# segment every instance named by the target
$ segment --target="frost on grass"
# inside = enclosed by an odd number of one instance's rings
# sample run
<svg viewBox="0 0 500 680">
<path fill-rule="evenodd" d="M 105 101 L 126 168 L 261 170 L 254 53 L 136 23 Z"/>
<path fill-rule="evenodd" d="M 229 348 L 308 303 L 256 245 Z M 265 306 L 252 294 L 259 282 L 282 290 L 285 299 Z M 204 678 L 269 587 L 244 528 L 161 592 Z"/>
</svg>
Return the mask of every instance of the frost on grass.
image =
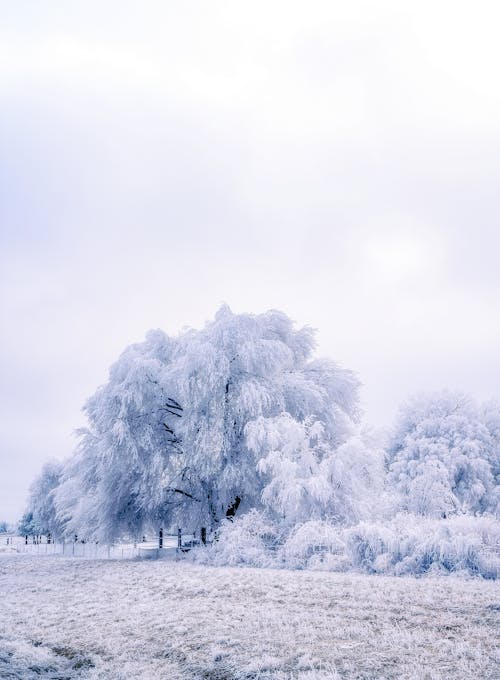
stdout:
<svg viewBox="0 0 500 680">
<path fill-rule="evenodd" d="M 88 677 L 88 670 L 95 668 L 92 659 L 70 647 L 51 647 L 38 641 L 16 640 L 0 637 L 0 679 L 5 680 L 33 680 L 42 677 L 52 680 L 70 680 L 74 678 L 83 678 Z"/>
<path fill-rule="evenodd" d="M 497 678 L 496 634 L 500 616 L 498 593 L 495 582 L 449 578 L 396 578 L 353 574 L 242 568 L 211 568 L 183 562 L 108 561 L 3 555 L 0 559 L 0 635 L 19 678 L 29 678 L 29 665 L 44 669 L 45 677 L 77 677 L 110 680 L 146 679 L 277 680 L 325 680 L 332 677 L 347 680 L 465 680 L 473 677 L 488 680 Z M 93 666 L 75 668 L 75 659 L 88 660 Z"/>
</svg>

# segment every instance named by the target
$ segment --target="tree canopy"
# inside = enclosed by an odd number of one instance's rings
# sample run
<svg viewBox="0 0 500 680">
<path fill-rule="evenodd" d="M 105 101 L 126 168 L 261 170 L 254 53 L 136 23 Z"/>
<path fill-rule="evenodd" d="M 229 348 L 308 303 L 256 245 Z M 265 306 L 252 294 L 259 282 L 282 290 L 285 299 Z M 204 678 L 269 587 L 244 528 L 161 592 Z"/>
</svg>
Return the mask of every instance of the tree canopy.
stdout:
<svg viewBox="0 0 500 680">
<path fill-rule="evenodd" d="M 500 409 L 492 402 L 479 407 L 469 396 L 458 392 L 444 391 L 414 396 L 401 408 L 389 449 L 389 470 L 388 481 L 398 493 L 400 509 L 432 517 L 439 517 L 458 512 L 480 513 L 498 511 L 499 498 L 498 483 L 500 449 L 499 445 Z"/>
<path fill-rule="evenodd" d="M 81 432 L 79 446 L 64 470 L 57 494 L 58 513 L 68 529 L 109 540 L 122 534 L 138 535 L 145 525 L 172 524 L 215 527 L 225 515 L 260 504 L 267 471 L 259 464 L 260 452 L 248 443 L 248 424 L 266 418 L 270 424 L 282 414 L 299 423 L 313 417 L 321 426 L 323 444 L 334 450 L 348 440 L 358 418 L 358 380 L 354 373 L 329 360 L 313 358 L 314 334 L 310 328 L 297 328 L 283 312 L 273 311 L 258 315 L 234 314 L 225 305 L 203 330 L 189 330 L 173 338 L 158 330 L 149 332 L 144 342 L 129 346 L 111 368 L 108 382 L 97 390 L 84 407 L 89 426 Z"/>
</svg>

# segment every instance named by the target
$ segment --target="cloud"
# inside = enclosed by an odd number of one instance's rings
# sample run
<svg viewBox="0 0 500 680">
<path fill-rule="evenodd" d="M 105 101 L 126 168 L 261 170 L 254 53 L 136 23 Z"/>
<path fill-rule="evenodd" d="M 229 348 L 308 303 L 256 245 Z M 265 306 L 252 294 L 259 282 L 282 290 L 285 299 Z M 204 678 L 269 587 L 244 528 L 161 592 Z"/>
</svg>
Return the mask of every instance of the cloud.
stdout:
<svg viewBox="0 0 500 680">
<path fill-rule="evenodd" d="M 455 3 L 283 3 L 99 3 L 90 1 L 66 7 L 17 3 L 5 10 L 0 33 L 0 165 L 2 384 L 0 403 L 7 417 L 0 437 L 3 455 L 17 482 L 0 490 L 0 496 L 21 510 L 25 469 L 39 468 L 47 456 L 65 456 L 72 447 L 71 430 L 82 422 L 82 403 L 106 377 L 107 368 L 126 344 L 140 340 L 148 328 L 159 326 L 172 333 L 186 325 L 199 326 L 226 300 L 236 312 L 282 308 L 300 323 L 318 327 L 320 351 L 361 372 L 368 419 L 388 424 L 402 398 L 416 389 L 450 386 L 470 390 L 481 399 L 499 390 L 494 378 L 499 372 L 498 184 L 500 177 L 500 101 L 495 71 L 500 49 L 494 35 L 498 10 L 484 1 L 470 9 Z"/>
</svg>

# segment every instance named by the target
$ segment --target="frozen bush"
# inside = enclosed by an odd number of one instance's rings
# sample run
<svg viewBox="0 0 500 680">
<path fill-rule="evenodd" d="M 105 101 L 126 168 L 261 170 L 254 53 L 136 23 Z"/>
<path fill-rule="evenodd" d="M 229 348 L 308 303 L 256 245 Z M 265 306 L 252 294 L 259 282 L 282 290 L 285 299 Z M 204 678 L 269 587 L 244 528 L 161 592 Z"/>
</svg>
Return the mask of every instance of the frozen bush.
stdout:
<svg viewBox="0 0 500 680">
<path fill-rule="evenodd" d="M 298 569 L 313 568 L 339 570 L 345 565 L 342 559 L 345 547 L 338 530 L 331 523 L 324 521 L 309 521 L 293 529 L 279 551 L 279 559 L 285 567 Z"/>
<path fill-rule="evenodd" d="M 194 552 L 192 557 L 195 561 L 218 566 L 229 565 L 334 571 L 356 570 L 373 574 L 399 575 L 454 574 L 496 579 L 500 572 L 500 522 L 492 516 L 475 517 L 463 515 L 441 520 L 435 520 L 411 514 L 400 514 L 387 523 L 375 522 L 363 522 L 351 527 L 341 528 L 328 521 L 314 520 L 280 531 L 263 513 L 253 510 L 233 522 L 223 523 L 218 539 L 211 547 Z"/>
<path fill-rule="evenodd" d="M 431 520 L 409 515 L 400 515 L 386 525 L 375 523 L 362 523 L 344 531 L 347 555 L 352 566 L 368 573 L 382 573 L 396 575 L 420 575 L 439 572 L 444 573 L 458 573 L 481 576 L 485 578 L 497 578 L 499 573 L 500 522 L 492 517 L 482 517 L 460 516 L 444 520 Z"/>
<path fill-rule="evenodd" d="M 372 524 L 367 522 L 363 522 L 343 532 L 344 533 L 346 544 L 346 551 L 351 564 L 353 566 L 372 573 L 377 572 L 376 563 L 379 557 L 390 552 L 391 540 L 393 536 L 392 532 L 386 527 L 379 524 Z"/>
<path fill-rule="evenodd" d="M 207 548 L 200 548 L 193 552 L 192 557 L 195 561 L 216 566 L 245 566 L 264 567 L 271 566 L 275 563 L 274 548 L 279 538 L 275 527 L 262 513 L 256 510 L 252 510 L 232 521 L 225 520 L 222 524 L 212 545 Z"/>
</svg>

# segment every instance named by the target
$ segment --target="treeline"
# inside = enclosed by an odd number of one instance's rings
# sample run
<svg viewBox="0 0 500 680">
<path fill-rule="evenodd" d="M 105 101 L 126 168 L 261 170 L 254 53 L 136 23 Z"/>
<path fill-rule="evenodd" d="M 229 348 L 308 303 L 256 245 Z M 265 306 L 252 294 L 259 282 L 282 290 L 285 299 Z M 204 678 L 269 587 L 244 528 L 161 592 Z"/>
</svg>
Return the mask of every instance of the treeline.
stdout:
<svg viewBox="0 0 500 680">
<path fill-rule="evenodd" d="M 136 537 L 160 527 L 180 526 L 189 531 L 207 528 L 209 535 L 217 531 L 219 555 L 226 536 L 249 524 L 246 517 L 269 528 L 262 535 L 274 536 L 281 550 L 305 523 L 315 522 L 339 533 L 372 521 L 395 530 L 399 514 L 444 521 L 457 516 L 497 516 L 500 505 L 500 405 L 494 401 L 479 405 L 464 393 L 446 392 L 416 396 L 403 405 L 390 434 L 363 427 L 359 405 L 357 376 L 330 360 L 313 358 L 314 334 L 310 328 L 296 328 L 286 315 L 276 310 L 259 315 L 235 315 L 225 306 L 204 329 L 170 337 L 158 330 L 149 332 L 144 342 L 128 347 L 111 368 L 109 378 L 84 405 L 88 426 L 79 433 L 79 446 L 65 462 L 48 462 L 32 485 L 27 511 L 19 527 L 22 534 L 76 535 L 107 542 Z"/>
</svg>

